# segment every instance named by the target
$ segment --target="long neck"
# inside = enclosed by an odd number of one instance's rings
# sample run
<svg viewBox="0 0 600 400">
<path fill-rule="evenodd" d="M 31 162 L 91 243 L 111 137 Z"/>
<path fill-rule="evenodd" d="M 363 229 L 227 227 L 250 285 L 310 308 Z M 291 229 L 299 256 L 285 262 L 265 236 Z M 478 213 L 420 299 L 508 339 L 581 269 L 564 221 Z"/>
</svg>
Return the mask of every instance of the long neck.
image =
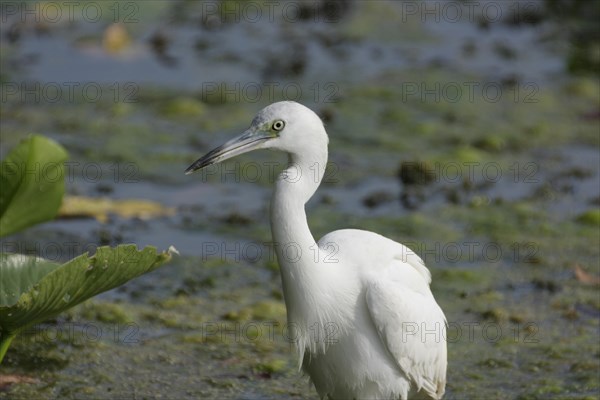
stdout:
<svg viewBox="0 0 600 400">
<path fill-rule="evenodd" d="M 321 182 L 327 162 L 327 147 L 311 152 L 309 156 L 294 154 L 290 154 L 287 168 L 278 176 L 271 204 L 271 228 L 275 245 L 304 247 L 314 245 L 315 241 L 308 227 L 305 209 L 305 205 L 315 192 Z"/>
<path fill-rule="evenodd" d="M 277 179 L 271 205 L 271 227 L 274 244 L 282 271 L 282 275 L 285 286 L 291 272 L 295 276 L 294 271 L 303 271 L 307 274 L 316 267 L 313 254 L 317 250 L 315 240 L 309 229 L 305 211 L 305 204 L 312 196 L 318 187 L 322 179 L 327 161 L 327 145 L 315 147 L 308 155 L 296 154 L 290 154 L 287 168 L 281 173 Z"/>
<path fill-rule="evenodd" d="M 317 189 L 322 179 L 327 161 L 327 147 L 324 143 L 317 151 L 310 152 L 310 157 L 303 157 L 292 153 L 289 158 L 289 164 L 277 180 L 271 206 L 271 226 L 274 244 L 279 262 L 284 296 L 291 335 L 294 339 L 301 363 L 306 349 L 314 352 L 318 348 L 324 349 L 328 341 L 320 340 L 309 330 L 317 326 L 324 328 L 328 327 L 333 323 L 342 330 L 347 329 L 347 324 L 338 308 L 339 303 L 346 300 L 337 298 L 335 291 L 335 283 L 340 274 L 336 264 L 322 261 L 324 252 L 319 249 L 309 229 L 304 206 Z"/>
</svg>

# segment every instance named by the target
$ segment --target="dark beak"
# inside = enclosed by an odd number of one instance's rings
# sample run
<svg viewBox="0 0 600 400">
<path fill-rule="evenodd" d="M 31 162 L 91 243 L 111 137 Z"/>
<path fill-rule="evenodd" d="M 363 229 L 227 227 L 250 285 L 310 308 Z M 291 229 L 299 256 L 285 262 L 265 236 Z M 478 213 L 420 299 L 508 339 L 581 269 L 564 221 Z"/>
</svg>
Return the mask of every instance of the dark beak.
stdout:
<svg viewBox="0 0 600 400">
<path fill-rule="evenodd" d="M 187 175 L 205 167 L 256 149 L 264 142 L 275 137 L 272 133 L 266 132 L 252 128 L 250 128 L 241 135 L 216 148 L 197 160 L 185 170 L 185 174 Z"/>
</svg>

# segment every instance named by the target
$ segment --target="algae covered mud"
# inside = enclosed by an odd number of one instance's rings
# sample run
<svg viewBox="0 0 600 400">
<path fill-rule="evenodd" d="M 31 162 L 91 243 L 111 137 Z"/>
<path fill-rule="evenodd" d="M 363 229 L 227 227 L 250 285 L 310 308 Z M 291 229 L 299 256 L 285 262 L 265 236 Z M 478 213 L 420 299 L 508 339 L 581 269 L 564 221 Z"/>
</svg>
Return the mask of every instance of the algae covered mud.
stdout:
<svg viewBox="0 0 600 400">
<path fill-rule="evenodd" d="M 407 245 L 423 258 L 433 274 L 433 290 L 448 319 L 448 399 L 594 399 L 600 394 L 599 316 L 600 167 L 598 2 L 361 2 L 154 1 L 150 2 L 2 2 L 1 7 L 1 156 L 30 133 L 44 134 L 60 142 L 71 154 L 64 173 L 69 193 L 59 219 L 2 240 L 2 250 L 28 253 L 62 261 L 105 244 L 175 245 L 181 254 L 171 264 L 36 327 L 15 340 L 0 368 L 0 399 L 217 398 L 316 398 L 314 390 L 298 372 L 267 220 L 271 183 L 286 160 L 270 153 L 249 154 L 189 178 L 182 171 L 201 154 L 244 129 L 255 112 L 266 104 L 286 98 L 304 103 L 320 114 L 330 135 L 330 160 L 323 184 L 306 209 L 315 238 L 340 227 L 373 230 Z M 326 338 L 326 328 L 314 332 Z"/>
</svg>

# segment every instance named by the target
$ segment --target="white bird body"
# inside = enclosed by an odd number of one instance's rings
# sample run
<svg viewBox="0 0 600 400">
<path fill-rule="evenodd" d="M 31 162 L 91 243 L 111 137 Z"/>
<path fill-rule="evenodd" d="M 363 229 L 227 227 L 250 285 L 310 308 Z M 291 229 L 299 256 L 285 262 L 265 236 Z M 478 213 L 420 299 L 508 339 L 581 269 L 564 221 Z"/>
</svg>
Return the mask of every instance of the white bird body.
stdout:
<svg viewBox="0 0 600 400">
<path fill-rule="evenodd" d="M 320 262 L 318 267 L 325 271 L 297 285 L 299 275 L 293 271 L 282 270 L 289 325 L 299 327 L 297 334 L 289 334 L 296 342 L 303 369 L 308 373 L 321 397 L 329 396 L 334 399 L 362 398 L 375 399 L 406 399 L 413 388 L 413 393 L 422 389 L 434 398 L 442 397 L 444 391 L 446 367 L 445 319 L 429 288 L 429 273 L 418 256 L 402 245 L 374 233 L 360 230 L 340 230 L 327 235 L 319 241 L 319 247 L 329 260 Z M 337 251 L 331 253 L 333 242 Z M 309 283 L 311 291 L 304 286 Z"/>
<path fill-rule="evenodd" d="M 309 230 L 304 206 L 320 184 L 327 162 L 328 138 L 321 120 L 309 109 L 295 102 L 278 102 L 261 110 L 246 133 L 209 153 L 188 168 L 187 173 L 238 154 L 257 148 L 271 148 L 289 153 L 289 166 L 278 176 L 271 204 L 271 229 L 281 271 L 283 290 L 288 318 L 288 337 L 295 342 L 302 368 L 310 377 L 321 398 L 342 399 L 406 399 L 417 392 L 439 400 L 445 391 L 447 359 L 446 346 L 446 320 L 430 289 L 431 275 L 421 259 L 405 246 L 372 232 L 350 229 L 335 231 L 326 235 L 317 243 Z"/>
</svg>

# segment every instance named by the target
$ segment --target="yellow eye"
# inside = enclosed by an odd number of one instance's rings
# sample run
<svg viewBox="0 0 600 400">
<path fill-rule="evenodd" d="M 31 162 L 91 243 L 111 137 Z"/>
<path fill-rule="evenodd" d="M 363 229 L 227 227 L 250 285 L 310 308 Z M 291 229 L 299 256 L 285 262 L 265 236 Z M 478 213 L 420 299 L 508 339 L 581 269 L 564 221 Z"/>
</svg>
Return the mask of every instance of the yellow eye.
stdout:
<svg viewBox="0 0 600 400">
<path fill-rule="evenodd" d="M 276 120 L 272 125 L 272 129 L 276 131 L 282 131 L 285 126 L 285 122 L 281 120 Z"/>
</svg>

